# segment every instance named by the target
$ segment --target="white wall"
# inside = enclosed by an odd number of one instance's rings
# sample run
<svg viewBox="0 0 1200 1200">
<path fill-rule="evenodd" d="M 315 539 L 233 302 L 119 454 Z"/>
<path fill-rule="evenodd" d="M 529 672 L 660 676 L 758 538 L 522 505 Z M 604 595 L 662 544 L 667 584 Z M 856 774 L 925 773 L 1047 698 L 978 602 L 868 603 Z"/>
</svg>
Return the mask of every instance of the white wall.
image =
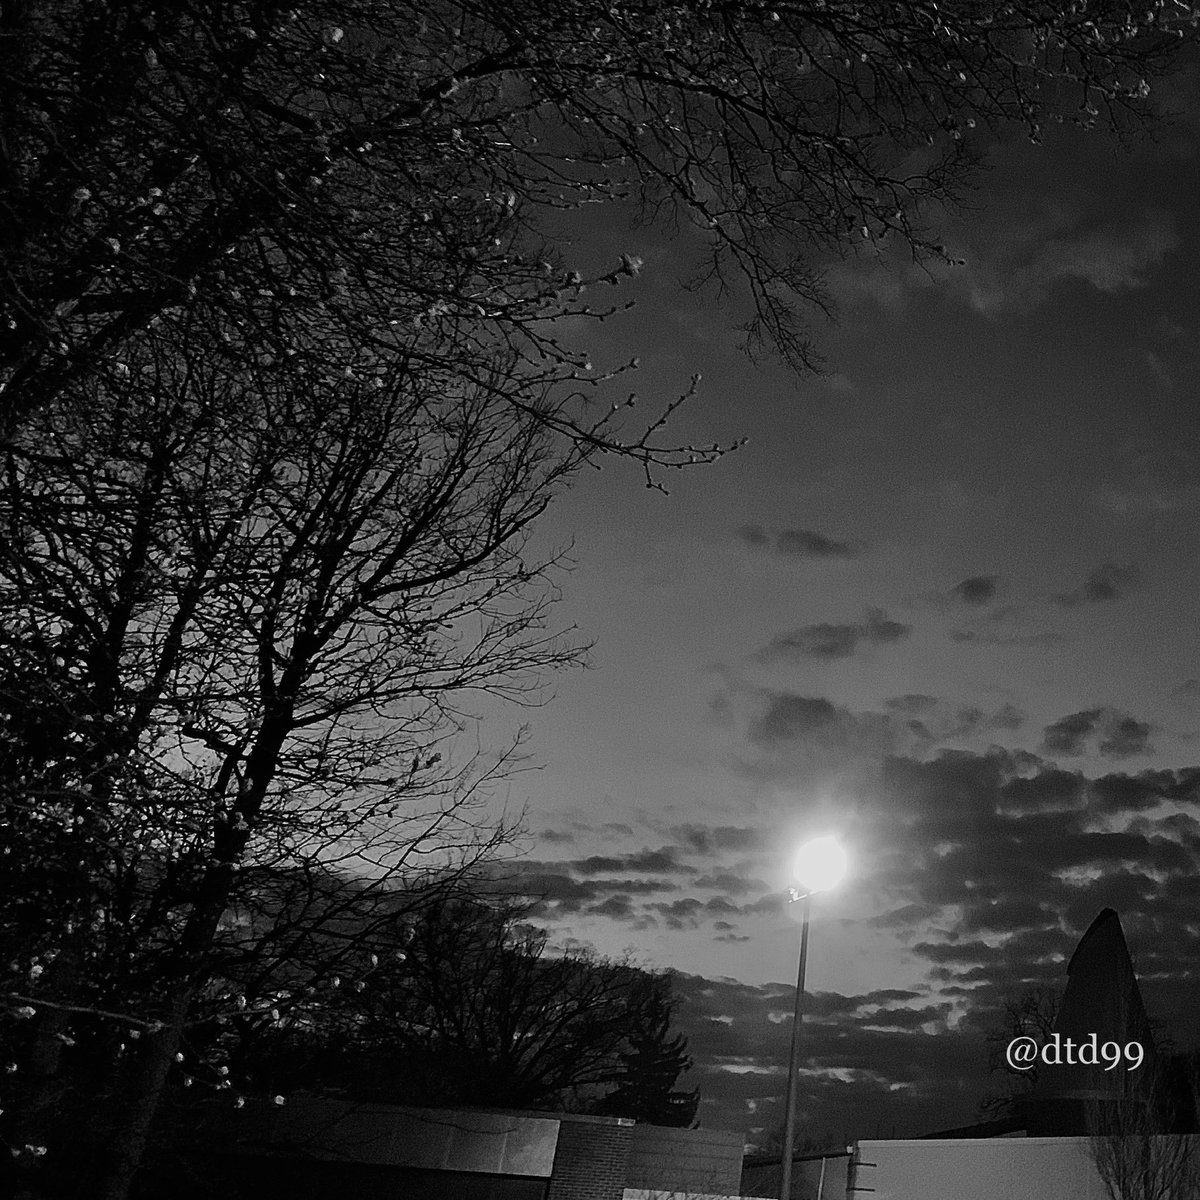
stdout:
<svg viewBox="0 0 1200 1200">
<path fill-rule="evenodd" d="M 1031 1138 L 1015 1137 L 984 1139 L 874 1140 L 857 1142 L 853 1185 L 874 1191 L 849 1191 L 849 1200 L 1110 1200 L 1092 1159 L 1088 1138 Z"/>
</svg>

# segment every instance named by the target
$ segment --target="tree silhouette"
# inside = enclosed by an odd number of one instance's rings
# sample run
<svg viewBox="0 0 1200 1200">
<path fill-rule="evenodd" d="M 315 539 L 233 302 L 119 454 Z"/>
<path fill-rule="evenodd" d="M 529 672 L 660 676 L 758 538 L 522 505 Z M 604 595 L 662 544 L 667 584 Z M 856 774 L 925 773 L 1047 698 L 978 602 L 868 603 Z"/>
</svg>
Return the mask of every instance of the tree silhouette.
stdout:
<svg viewBox="0 0 1200 1200">
<path fill-rule="evenodd" d="M 699 1102 L 699 1090 L 683 1091 L 675 1090 L 680 1075 L 691 1067 L 692 1060 L 687 1052 L 687 1042 L 683 1035 L 670 1036 L 671 1006 L 665 1002 L 649 1018 L 646 1025 L 629 1034 L 629 1048 L 621 1054 L 624 1074 L 614 1090 L 597 1102 L 592 1111 L 601 1115 L 621 1116 L 657 1125 L 687 1127 L 693 1123 Z M 669 982 L 669 977 L 664 977 L 664 986 Z"/>
<path fill-rule="evenodd" d="M 1014 124 L 1035 140 L 1053 120 L 1121 126 L 1145 113 L 1150 81 L 1194 28 L 1187 8 L 1091 0 L 1065 7 L 1036 0 L 925 0 L 869 7 L 853 0 L 648 5 L 591 0 L 312 1 L 295 6 L 272 1 L 200 0 L 167 8 L 150 0 L 19 4 L 5 13 L 0 52 L 0 379 L 7 431 L 74 381 L 107 371 L 157 319 L 196 299 L 246 331 L 245 356 L 287 351 L 282 313 L 341 327 L 350 342 L 390 352 L 394 329 L 471 327 L 538 354 L 560 355 L 549 319 L 578 297 L 578 279 L 541 245 L 547 211 L 617 198 L 641 202 L 649 216 L 692 224 L 707 247 L 699 278 L 742 279 L 753 296 L 750 339 L 767 338 L 798 366 L 814 360 L 798 316 L 822 302 L 820 255 L 890 237 L 922 254 L 945 254 L 922 229 L 922 215 L 970 180 L 985 131 Z M 615 270 L 633 274 L 641 265 L 628 255 Z"/>
<path fill-rule="evenodd" d="M 464 896 L 405 911 L 404 897 L 396 896 L 397 922 L 375 921 L 370 936 L 354 936 L 354 908 L 350 906 L 335 941 L 354 945 L 337 988 L 308 988 L 282 1022 L 243 1019 L 228 1054 L 232 1070 L 245 1085 L 266 1094 L 300 1089 L 374 1102 L 600 1112 L 668 1124 L 689 1124 L 695 1113 L 697 1094 L 671 1091 L 680 1073 L 689 1067 L 685 1038 L 670 1031 L 673 1002 L 670 979 L 582 952 L 550 953 L 545 933 L 523 923 L 523 910 L 501 901 L 486 903 Z M 296 991 L 293 962 L 329 960 L 330 924 L 323 921 L 310 940 L 326 944 L 287 955 L 288 975 L 257 986 Z"/>
<path fill-rule="evenodd" d="M 1006 1086 L 987 1095 L 979 1104 L 979 1117 L 988 1120 L 999 1120 L 1023 1115 L 1030 1094 L 1036 1086 L 1039 1075 L 1039 1060 L 1035 1059 L 1025 1071 L 1011 1065 L 1005 1055 L 1006 1046 L 1015 1038 L 1033 1037 L 1038 1046 L 1044 1045 L 1054 1030 L 1062 994 L 1056 988 L 1035 988 L 1004 1000 L 1002 1013 L 987 1034 L 987 1064 L 989 1075 L 1001 1073 Z"/>
</svg>

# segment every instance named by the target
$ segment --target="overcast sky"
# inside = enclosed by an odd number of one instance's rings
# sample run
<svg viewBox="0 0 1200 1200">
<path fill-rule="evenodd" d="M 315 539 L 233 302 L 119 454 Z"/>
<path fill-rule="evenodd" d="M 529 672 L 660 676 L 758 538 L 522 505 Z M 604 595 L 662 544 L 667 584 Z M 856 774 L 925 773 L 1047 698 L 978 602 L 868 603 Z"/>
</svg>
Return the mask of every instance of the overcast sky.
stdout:
<svg viewBox="0 0 1200 1200">
<path fill-rule="evenodd" d="M 701 391 L 674 426 L 682 440 L 750 442 L 715 466 L 674 474 L 663 497 L 623 467 L 586 473 L 539 527 L 540 546 L 575 545 L 558 617 L 595 641 L 591 670 L 558 679 L 554 702 L 531 713 L 531 754 L 544 769 L 518 777 L 511 798 L 528 804 L 528 855 L 510 868 L 546 897 L 540 915 L 559 937 L 683 972 L 681 1021 L 692 1042 L 704 1124 L 754 1130 L 780 1121 L 798 930 L 782 902 L 790 851 L 808 833 L 837 832 L 852 855 L 852 877 L 815 905 L 801 1133 L 908 1135 L 970 1122 L 987 1088 L 985 1032 L 999 998 L 1059 980 L 1067 954 L 1102 906 L 1119 910 L 1150 1009 L 1184 1046 L 1200 1040 L 1193 973 L 1200 958 L 1200 743 L 1198 354 L 1200 250 L 1196 232 L 1200 94 L 1194 72 L 1168 93 L 1183 118 L 1129 155 L 1096 135 L 999 145 L 966 210 L 941 219 L 947 245 L 966 265 L 929 272 L 865 255 L 829 271 L 840 321 L 812 327 L 829 374 L 800 379 L 770 362 L 755 367 L 737 350 L 738 299 L 682 292 L 688 247 L 608 214 L 584 227 L 567 259 L 610 266 L 625 251 L 646 263 L 626 292 L 638 309 L 593 331 L 586 343 L 598 368 L 639 354 L 645 403 L 673 396 L 700 370 Z"/>
</svg>

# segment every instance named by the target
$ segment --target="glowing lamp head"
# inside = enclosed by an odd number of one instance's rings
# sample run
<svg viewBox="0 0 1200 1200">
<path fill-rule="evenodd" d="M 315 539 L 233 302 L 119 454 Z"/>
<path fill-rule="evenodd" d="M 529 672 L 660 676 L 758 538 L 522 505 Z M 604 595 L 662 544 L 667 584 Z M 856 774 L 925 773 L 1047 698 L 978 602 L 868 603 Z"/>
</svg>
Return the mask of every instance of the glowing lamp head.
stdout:
<svg viewBox="0 0 1200 1200">
<path fill-rule="evenodd" d="M 846 853 L 836 838 L 828 835 L 811 839 L 800 848 L 794 861 L 793 874 L 797 884 L 803 892 L 812 893 L 825 891 L 837 885 L 845 875 L 847 867 Z"/>
</svg>

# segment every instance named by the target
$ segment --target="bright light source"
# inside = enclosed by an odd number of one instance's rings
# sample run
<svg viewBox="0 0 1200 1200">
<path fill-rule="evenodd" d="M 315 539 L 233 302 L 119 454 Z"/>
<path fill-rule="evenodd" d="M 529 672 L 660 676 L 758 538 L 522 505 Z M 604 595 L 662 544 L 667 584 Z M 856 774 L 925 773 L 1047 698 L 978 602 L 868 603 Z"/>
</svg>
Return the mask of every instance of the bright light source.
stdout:
<svg viewBox="0 0 1200 1200">
<path fill-rule="evenodd" d="M 794 861 L 794 876 L 798 884 L 805 892 L 814 893 L 828 890 L 840 882 L 847 870 L 847 855 L 837 839 L 831 836 L 821 836 L 813 839 L 803 845 L 798 852 Z"/>
</svg>

